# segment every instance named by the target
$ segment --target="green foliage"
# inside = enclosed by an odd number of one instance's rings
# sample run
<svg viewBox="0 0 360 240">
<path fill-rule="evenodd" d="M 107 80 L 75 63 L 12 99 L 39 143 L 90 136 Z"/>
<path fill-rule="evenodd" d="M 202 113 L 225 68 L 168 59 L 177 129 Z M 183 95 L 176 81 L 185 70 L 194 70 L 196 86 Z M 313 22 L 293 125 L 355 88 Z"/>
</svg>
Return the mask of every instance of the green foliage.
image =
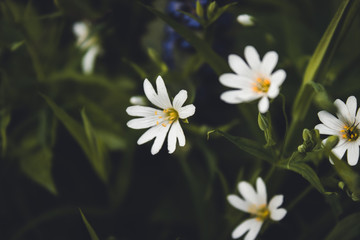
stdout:
<svg viewBox="0 0 360 240">
<path fill-rule="evenodd" d="M 4 0 L 0 3 L 0 215 L 2 220 L 0 239 L 88 239 L 100 239 L 93 228 L 105 239 L 183 239 L 210 240 L 229 239 L 234 228 L 251 216 L 232 207 L 226 199 L 229 194 L 239 194 L 237 187 L 240 180 L 254 183 L 257 177 L 262 177 L 266 183 L 269 199 L 276 194 L 284 195 L 285 218 L 275 224 L 266 221 L 257 237 L 263 239 L 356 239 L 360 237 L 357 208 L 360 200 L 360 186 L 359 165 L 349 166 L 345 156 L 339 160 L 332 151 L 339 143 L 339 136 L 330 136 L 325 143 L 318 130 L 312 129 L 319 121 L 317 112 L 325 110 L 334 115 L 338 110 L 333 103 L 334 99 L 346 100 L 349 95 L 358 96 L 360 91 L 359 70 L 360 52 L 357 45 L 360 40 L 359 0 L 299 0 L 209 1 L 205 4 L 198 0 L 177 2 L 176 6 L 186 3 L 184 8 L 172 9 L 168 0 L 134 1 L 59 0 L 43 2 L 34 1 Z M 144 95 L 143 80 L 147 77 L 153 84 L 158 74 L 163 77 L 171 97 L 184 88 L 189 94 L 185 104 L 194 104 L 196 111 L 194 115 L 180 122 L 186 138 L 185 147 L 176 146 L 174 154 L 167 154 L 167 138 L 160 152 L 153 156 L 150 151 L 153 140 L 140 146 L 136 142 L 147 129 L 129 129 L 126 123 L 133 118 L 126 113 L 130 97 Z M 246 45 L 254 45 L 262 59 L 266 52 L 273 50 L 279 54 L 278 62 L 274 69 L 284 69 L 287 76 L 278 98 L 270 99 L 271 109 L 265 114 L 258 113 L 257 100 L 234 105 L 226 104 L 218 98 L 227 89 L 219 83 L 219 75 L 232 72 L 228 63 L 228 54 L 236 54 L 243 58 Z M 88 51 L 78 47 L 72 24 L 85 20 L 90 27 L 86 40 L 95 36 L 101 50 L 97 56 L 92 73 L 83 73 L 81 67 Z M 235 20 L 240 13 L 252 15 L 255 23 L 251 28 L 240 24 Z M 92 219 L 92 227 L 82 211 Z M 147 106 L 155 107 L 147 100 Z M 329 156 L 335 164 L 329 164 Z"/>
<path fill-rule="evenodd" d="M 85 114 L 84 109 L 81 114 L 83 118 L 84 128 L 64 111 L 55 104 L 51 99 L 44 95 L 42 96 L 46 101 L 53 111 L 56 116 L 64 125 L 79 144 L 84 152 L 87 156 L 94 170 L 98 175 L 100 179 L 106 183 L 108 181 L 108 177 L 107 172 L 103 146 L 100 140 L 96 136 L 92 129 L 91 125 Z"/>
</svg>

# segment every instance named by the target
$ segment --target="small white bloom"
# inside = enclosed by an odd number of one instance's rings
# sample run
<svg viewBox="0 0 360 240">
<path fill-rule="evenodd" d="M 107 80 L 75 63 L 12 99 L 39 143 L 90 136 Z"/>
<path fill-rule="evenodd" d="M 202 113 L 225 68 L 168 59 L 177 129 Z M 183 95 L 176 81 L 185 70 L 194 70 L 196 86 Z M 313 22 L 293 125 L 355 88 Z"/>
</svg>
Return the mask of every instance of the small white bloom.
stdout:
<svg viewBox="0 0 360 240">
<path fill-rule="evenodd" d="M 90 23 L 86 22 L 76 22 L 73 26 L 73 31 L 77 38 L 77 46 L 82 50 L 86 52 L 82 60 L 82 68 L 84 73 L 86 74 L 90 74 L 93 72 L 96 56 L 101 53 L 101 48 L 98 43 L 98 40 L 96 36 L 91 36 L 90 25 L 91 27 Z"/>
<path fill-rule="evenodd" d="M 247 27 L 249 26 L 253 26 L 254 24 L 253 17 L 247 14 L 242 14 L 237 17 L 237 21 L 242 25 Z"/>
<path fill-rule="evenodd" d="M 247 232 L 248 232 L 245 237 L 245 240 L 251 240 L 255 239 L 259 232 L 264 221 L 270 218 L 274 221 L 279 221 L 284 218 L 287 212 L 284 208 L 279 208 L 283 202 L 283 195 L 277 195 L 272 198 L 267 205 L 267 195 L 265 183 L 263 182 L 262 178 L 258 177 L 256 182 L 256 186 L 257 192 L 247 181 L 243 181 L 238 184 L 238 189 L 243 198 L 243 199 L 236 195 L 232 194 L 227 197 L 228 202 L 234 207 L 240 210 L 251 214 L 251 218 L 244 221 L 237 226 L 232 233 L 232 238 L 235 239 L 239 238 Z"/>
<path fill-rule="evenodd" d="M 267 112 L 269 107 L 269 98 L 273 99 L 279 95 L 279 88 L 285 79 L 286 75 L 285 71 L 281 69 L 273 73 L 272 73 L 278 61 L 278 54 L 273 51 L 267 52 L 261 61 L 258 53 L 254 47 L 246 45 L 244 53 L 247 63 L 240 57 L 234 54 L 229 55 L 229 62 L 230 68 L 236 73 L 226 73 L 221 75 L 219 79 L 221 83 L 225 86 L 233 88 L 237 88 L 237 90 L 225 91 L 220 98 L 224 101 L 231 104 L 235 104 L 245 102 L 249 102 L 261 98 L 258 104 L 258 108 L 261 113 Z"/>
<path fill-rule="evenodd" d="M 360 138 L 359 139 L 360 130 L 359 126 L 360 120 L 360 109 L 357 109 L 357 100 L 354 96 L 350 96 L 345 103 L 339 99 L 336 99 L 334 103 L 338 110 L 337 114 L 337 118 L 331 114 L 326 111 L 321 111 L 317 114 L 322 124 L 315 125 L 315 129 L 319 130 L 320 134 L 331 135 L 335 135 L 339 137 L 339 141 L 335 148 L 334 147 L 332 151 L 340 160 L 347 150 L 347 160 L 349 165 L 353 166 L 357 164 L 359 158 L 359 154 Z M 333 163 L 331 157 L 329 162 Z"/>
<path fill-rule="evenodd" d="M 127 124 L 128 127 L 135 129 L 139 129 L 150 128 L 136 141 L 139 145 L 143 144 L 155 138 L 155 140 L 150 151 L 153 155 L 159 152 L 165 140 L 167 134 L 169 131 L 168 138 L 168 149 L 169 153 L 173 153 L 176 148 L 176 142 L 178 141 L 180 146 L 185 146 L 185 136 L 180 124 L 179 119 L 185 119 L 191 116 L 195 113 L 195 106 L 192 104 L 183 106 L 187 98 L 187 90 L 181 90 L 174 98 L 172 104 L 169 98 L 165 84 L 161 76 L 156 79 L 157 94 L 148 79 L 144 79 L 144 91 L 146 96 L 151 103 L 160 108 L 160 109 L 144 106 L 131 106 L 126 109 L 126 112 L 131 116 L 142 117 L 140 118 L 132 119 Z"/>
<path fill-rule="evenodd" d="M 131 104 L 136 105 L 140 105 L 145 106 L 147 105 L 145 97 L 141 96 L 132 96 L 129 101 L 130 101 Z"/>
</svg>

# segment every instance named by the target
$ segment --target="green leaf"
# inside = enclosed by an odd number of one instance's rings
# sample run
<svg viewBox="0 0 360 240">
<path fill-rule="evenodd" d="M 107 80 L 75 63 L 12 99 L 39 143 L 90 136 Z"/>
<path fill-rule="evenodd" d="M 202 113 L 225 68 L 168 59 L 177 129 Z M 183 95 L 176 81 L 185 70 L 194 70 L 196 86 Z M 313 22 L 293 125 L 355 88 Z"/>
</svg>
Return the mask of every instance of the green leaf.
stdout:
<svg viewBox="0 0 360 240">
<path fill-rule="evenodd" d="M 203 58 L 213 69 L 218 75 L 219 75 L 230 70 L 226 62 L 216 53 L 215 53 L 207 42 L 201 39 L 193 33 L 193 31 L 170 17 L 159 11 L 151 7 L 145 5 L 141 3 L 139 3 L 147 9 L 165 22 L 169 25 L 180 35 L 194 47 L 197 51 Z"/>
<path fill-rule="evenodd" d="M 210 10 L 208 14 L 208 17 L 211 17 L 208 19 L 208 23 L 207 21 L 206 26 L 208 26 L 212 24 L 214 22 L 223 14 L 232 7 L 238 3 L 234 2 L 232 3 L 230 3 L 222 7 L 217 9 L 215 3 L 210 9 L 210 3 L 208 10 Z"/>
<path fill-rule="evenodd" d="M 50 192 L 55 195 L 57 195 L 57 191 L 52 176 L 51 172 L 52 162 L 52 151 L 48 148 L 44 147 L 39 149 L 37 148 L 33 149 L 29 149 L 29 151 L 20 158 L 20 167 L 23 172 L 31 179 L 42 186 Z"/>
<path fill-rule="evenodd" d="M 264 149 L 262 145 L 255 141 L 246 138 L 240 137 L 231 136 L 230 134 L 223 132 L 219 130 L 215 130 L 213 131 L 224 137 L 235 145 L 239 148 L 255 157 L 266 161 L 272 164 L 274 163 L 274 160 L 271 153 L 268 150 Z"/>
<path fill-rule="evenodd" d="M 197 0 L 196 3 L 196 12 L 197 16 L 199 16 L 201 18 L 205 17 L 204 16 L 204 10 L 199 0 Z"/>
<path fill-rule="evenodd" d="M 341 2 L 339 8 L 329 25 L 316 48 L 314 53 L 311 58 L 309 62 L 305 72 L 303 81 L 306 83 L 317 80 L 321 68 L 326 67 L 336 49 L 339 43 L 342 39 L 350 26 L 353 20 L 356 16 L 358 12 L 359 5 L 360 5 L 358 0 L 345 0 Z"/>
<path fill-rule="evenodd" d="M 99 238 L 96 233 L 95 231 L 86 218 L 81 209 L 79 209 L 82 219 L 89 233 L 91 240 L 99 240 Z"/>
<path fill-rule="evenodd" d="M 321 193 L 325 193 L 325 190 L 319 178 L 315 172 L 311 167 L 306 164 L 302 162 L 286 160 L 287 161 L 282 161 L 277 165 L 280 167 L 286 169 L 288 169 L 297 173 L 304 177 L 307 181 L 311 183 L 313 187 L 314 187 Z"/>
<path fill-rule="evenodd" d="M 91 156 L 89 159 L 92 166 L 95 171 L 101 179 L 105 182 L 107 182 L 108 178 L 108 176 L 106 168 L 106 161 L 105 156 L 106 154 L 103 143 L 97 135 L 85 113 L 85 109 L 81 110 L 81 114 L 83 121 L 85 132 L 87 137 L 91 152 Z"/>
<path fill-rule="evenodd" d="M 348 240 L 359 239 L 360 235 L 360 220 L 359 222 L 360 216 L 360 212 L 358 212 L 350 215 L 344 218 L 339 222 L 336 225 L 328 235 L 327 234 L 326 240 L 340 240 L 338 239 L 344 240 Z"/>
<path fill-rule="evenodd" d="M 157 51 L 151 48 L 147 48 L 148 55 L 152 60 L 158 67 L 160 70 L 159 75 L 164 75 L 168 72 L 168 68 L 166 64 L 161 58 Z"/>
<path fill-rule="evenodd" d="M 90 144 L 90 141 L 94 141 L 91 136 L 92 132 L 90 128 L 89 122 L 84 121 L 85 129 L 75 120 L 59 107 L 49 98 L 42 94 L 41 95 L 46 101 L 50 107 L 53 111 L 55 115 L 64 125 L 81 147 L 84 152 L 88 158 L 93 168 L 100 178 L 102 180 L 105 182 L 107 181 L 107 176 L 103 167 L 97 167 L 102 164 L 104 161 L 97 155 L 99 150 L 98 147 L 94 148 L 96 141 Z"/>
</svg>

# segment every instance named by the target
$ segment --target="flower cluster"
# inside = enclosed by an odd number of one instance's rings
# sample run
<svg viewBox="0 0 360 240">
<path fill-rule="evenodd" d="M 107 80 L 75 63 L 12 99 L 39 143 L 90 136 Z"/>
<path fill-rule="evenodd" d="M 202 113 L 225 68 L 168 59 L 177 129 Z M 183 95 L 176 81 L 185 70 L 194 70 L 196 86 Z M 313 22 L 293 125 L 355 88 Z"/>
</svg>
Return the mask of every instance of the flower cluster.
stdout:
<svg viewBox="0 0 360 240">
<path fill-rule="evenodd" d="M 141 117 L 128 121 L 127 126 L 134 129 L 150 128 L 138 139 L 138 144 L 143 144 L 155 138 L 151 151 L 153 155 L 159 152 L 168 134 L 168 152 L 174 153 L 178 141 L 180 146 L 185 146 L 185 136 L 180 123 L 180 119 L 185 120 L 196 112 L 193 104 L 183 106 L 187 98 L 187 91 L 181 90 L 171 102 L 163 79 L 160 75 L 156 81 L 157 92 L 148 80 L 144 80 L 144 91 L 147 98 L 156 108 L 145 106 L 143 101 L 131 101 L 140 105 L 130 106 L 126 110 L 130 116 Z M 234 54 L 229 55 L 228 60 L 229 65 L 233 72 L 220 75 L 219 80 L 222 85 L 236 89 L 223 92 L 220 97 L 225 103 L 236 104 L 258 100 L 258 109 L 260 113 L 266 113 L 270 106 L 270 100 L 279 96 L 280 88 L 286 77 L 286 72 L 282 69 L 274 70 L 278 62 L 279 55 L 274 51 L 267 52 L 261 60 L 256 49 L 252 46 L 246 46 L 244 50 L 244 59 Z M 256 181 L 256 191 L 248 182 L 242 181 L 237 185 L 242 198 L 234 194 L 228 195 L 227 200 L 233 207 L 250 214 L 250 218 L 239 224 L 232 233 L 232 238 L 236 239 L 244 235 L 246 240 L 252 240 L 256 238 L 264 222 L 269 220 L 276 221 L 282 220 L 288 212 L 284 208 L 280 208 L 284 199 L 283 195 L 275 195 L 268 203 L 265 182 L 259 177 Z M 338 99 L 334 103 L 338 110 L 337 118 L 326 111 L 321 111 L 317 114 L 322 123 L 315 126 L 315 129 L 319 130 L 320 134 L 339 136 L 339 142 L 333 150 L 334 154 L 341 159 L 347 150 L 348 165 L 356 165 L 359 157 L 360 135 L 360 112 L 357 108 L 357 99 L 352 96 L 347 99 L 346 104 Z M 245 26 L 252 26 L 254 23 L 250 15 L 241 15 L 236 19 Z M 175 12 L 173 17 L 182 18 L 189 26 L 196 27 L 200 24 L 182 14 Z M 184 4 L 173 0 L 168 8 L 181 9 Z M 169 33 L 174 30 L 170 29 Z"/>
</svg>

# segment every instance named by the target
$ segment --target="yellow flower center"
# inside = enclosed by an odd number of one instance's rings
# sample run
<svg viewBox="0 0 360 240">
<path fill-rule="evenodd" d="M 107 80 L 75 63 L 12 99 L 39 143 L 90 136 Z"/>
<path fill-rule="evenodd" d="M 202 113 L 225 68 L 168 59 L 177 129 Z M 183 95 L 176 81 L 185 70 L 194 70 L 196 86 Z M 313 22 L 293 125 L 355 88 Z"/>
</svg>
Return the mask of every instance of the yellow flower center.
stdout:
<svg viewBox="0 0 360 240">
<path fill-rule="evenodd" d="M 252 90 L 258 93 L 264 93 L 268 92 L 271 83 L 270 80 L 268 78 L 258 77 L 254 83 L 251 85 L 253 85 Z"/>
<path fill-rule="evenodd" d="M 358 124 L 353 123 L 351 126 L 349 126 L 345 125 L 343 130 L 341 130 L 342 136 L 345 139 L 349 141 L 353 141 L 357 140 L 359 136 L 359 132 L 360 132 L 358 128 L 357 127 Z"/>
<path fill-rule="evenodd" d="M 163 120 L 164 121 L 160 124 L 164 127 L 166 127 L 166 123 L 167 124 L 171 124 L 179 119 L 179 115 L 177 111 L 173 108 L 166 108 L 168 109 L 164 109 L 163 112 L 165 114 L 158 114 L 157 110 L 156 112 L 155 110 L 155 115 L 159 115 L 158 118 Z M 158 126 L 159 122 L 159 121 L 157 121 L 156 123 Z M 167 120 L 167 123 L 166 122 Z"/>
<path fill-rule="evenodd" d="M 266 204 L 264 204 L 260 206 L 252 213 L 256 216 L 256 220 L 263 222 L 264 221 L 270 217 L 270 211 L 268 207 L 267 208 Z"/>
</svg>

